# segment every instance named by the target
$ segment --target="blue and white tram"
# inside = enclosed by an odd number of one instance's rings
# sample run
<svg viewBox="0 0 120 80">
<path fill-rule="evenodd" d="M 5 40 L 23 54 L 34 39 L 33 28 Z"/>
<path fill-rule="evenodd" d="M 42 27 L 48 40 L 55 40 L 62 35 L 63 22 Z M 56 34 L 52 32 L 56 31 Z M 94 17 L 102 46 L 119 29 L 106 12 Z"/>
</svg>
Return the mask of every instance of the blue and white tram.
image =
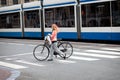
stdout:
<svg viewBox="0 0 120 80">
<path fill-rule="evenodd" d="M 21 29 L 20 18 L 21 20 L 20 15 L 21 5 L 19 4 L 20 5 L 15 5 L 11 6 L 7 7 L 9 6 L 5 7 L 1 7 L 0 10 L 0 37 L 21 37 L 22 34 Z"/>
<path fill-rule="evenodd" d="M 60 27 L 60 31 L 58 35 L 59 38 L 68 39 L 79 40 L 77 39 L 83 40 L 81 39 L 88 40 L 103 40 L 116 41 L 120 41 L 120 1 L 118 0 L 43 0 L 43 4 L 41 7 L 41 2 L 39 1 L 32 2 L 21 4 L 11 6 L 3 7 L 0 8 L 0 37 L 13 37 L 32 38 L 42 38 L 49 33 L 51 33 L 51 24 L 55 23 Z M 42 13 L 43 11 L 43 16 L 41 15 Z"/>
<path fill-rule="evenodd" d="M 45 35 L 51 32 L 51 24 L 55 23 L 60 27 L 60 31 L 58 35 L 59 38 L 68 39 L 75 39 L 79 38 L 77 36 L 77 29 L 76 16 L 77 18 L 76 13 L 76 7 L 77 3 L 76 0 L 44 0 L 43 6 L 44 10 L 44 24 L 45 28 L 44 31 Z"/>
<path fill-rule="evenodd" d="M 105 40 L 116 41 L 120 41 L 120 1 L 116 0 L 80 0 L 80 3 L 81 15 L 80 21 L 81 25 L 80 24 L 81 28 L 81 39 L 96 40 Z"/>
</svg>

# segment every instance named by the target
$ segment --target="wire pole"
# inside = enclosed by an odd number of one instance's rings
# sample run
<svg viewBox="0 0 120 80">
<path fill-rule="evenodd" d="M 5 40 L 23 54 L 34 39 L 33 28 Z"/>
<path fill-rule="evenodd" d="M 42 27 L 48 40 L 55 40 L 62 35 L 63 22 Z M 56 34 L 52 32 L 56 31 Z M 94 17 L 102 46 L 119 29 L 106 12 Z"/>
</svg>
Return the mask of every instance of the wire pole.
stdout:
<svg viewBox="0 0 120 80">
<path fill-rule="evenodd" d="M 44 39 L 44 22 L 43 24 L 44 20 L 43 17 L 44 19 L 43 14 L 43 0 L 40 0 L 41 7 L 40 12 L 40 16 L 41 20 L 40 18 L 41 22 L 41 31 L 42 35 L 41 33 L 42 39 Z"/>
</svg>

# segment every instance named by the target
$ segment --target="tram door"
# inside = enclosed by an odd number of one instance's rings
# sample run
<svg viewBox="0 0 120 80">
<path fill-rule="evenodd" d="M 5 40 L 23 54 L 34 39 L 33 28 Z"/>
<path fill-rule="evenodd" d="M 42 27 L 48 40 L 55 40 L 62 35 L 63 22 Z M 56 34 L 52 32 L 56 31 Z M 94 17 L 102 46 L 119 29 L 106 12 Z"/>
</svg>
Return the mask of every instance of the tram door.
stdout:
<svg viewBox="0 0 120 80">
<path fill-rule="evenodd" d="M 32 10 L 30 11 L 24 11 L 24 37 L 28 37 L 33 38 L 31 37 L 37 38 L 41 38 L 41 32 L 40 23 L 39 10 Z"/>
<path fill-rule="evenodd" d="M 114 1 L 112 1 L 111 4 L 111 8 L 112 10 L 111 9 L 112 15 L 112 40 L 120 41 L 120 1 L 118 0 Z"/>
<path fill-rule="evenodd" d="M 22 8 L 23 14 L 23 18 L 22 16 L 23 20 L 22 18 L 23 22 L 23 29 L 22 27 L 23 31 L 22 29 L 23 35 L 23 37 L 28 38 L 41 38 L 41 29 L 40 24 L 41 26 L 40 17 L 40 11 L 41 7 L 40 6 L 40 2 L 38 1 L 32 1 L 34 2 L 27 3 L 23 3 Z"/>
<path fill-rule="evenodd" d="M 112 31 L 111 26 L 112 26 L 111 23 L 111 19 L 110 15 L 111 17 L 110 6 L 110 2 L 104 2 L 100 3 L 97 3 L 96 6 L 96 18 L 97 26 L 101 28 L 100 29 L 101 31 L 99 32 L 104 33 L 105 36 L 106 34 L 106 38 L 103 39 L 111 40 L 112 37 L 111 32 Z"/>
<path fill-rule="evenodd" d="M 110 10 L 110 2 L 106 2 L 107 1 L 103 2 L 95 2 L 88 4 L 89 3 L 83 4 L 81 4 L 81 23 L 82 29 L 81 27 L 82 34 L 82 38 L 85 39 L 101 40 L 111 40 L 111 19 L 110 15 L 111 17 Z"/>
</svg>

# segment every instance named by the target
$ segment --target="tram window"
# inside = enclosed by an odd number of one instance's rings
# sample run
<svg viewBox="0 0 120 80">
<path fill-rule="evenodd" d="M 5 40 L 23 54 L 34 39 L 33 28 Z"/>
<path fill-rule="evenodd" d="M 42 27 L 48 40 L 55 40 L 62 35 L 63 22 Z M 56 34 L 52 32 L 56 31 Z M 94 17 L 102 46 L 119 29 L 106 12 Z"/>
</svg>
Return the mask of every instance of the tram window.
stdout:
<svg viewBox="0 0 120 80">
<path fill-rule="evenodd" d="M 110 26 L 110 2 L 105 2 L 103 3 L 97 3 L 87 4 L 83 4 L 81 7 L 82 21 L 82 26 L 85 27 L 106 27 Z"/>
<path fill-rule="evenodd" d="M 67 7 L 61 7 L 57 8 L 45 9 L 45 27 L 47 28 L 51 27 L 51 24 L 55 23 L 60 27 L 74 27 L 75 25 L 75 21 L 74 10 L 74 6 L 69 6 Z"/>
<path fill-rule="evenodd" d="M 13 0 L 13 4 L 18 4 L 18 0 Z"/>
<path fill-rule="evenodd" d="M 0 28 L 20 28 L 20 14 L 18 13 L 13 13 L 11 14 L 1 14 L 0 17 Z"/>
<path fill-rule="evenodd" d="M 25 3 L 29 2 L 29 0 L 24 0 Z"/>
<path fill-rule="evenodd" d="M 6 0 L 1 0 L 1 5 L 3 6 L 7 5 L 7 4 Z"/>
<path fill-rule="evenodd" d="M 6 26 L 6 16 L 2 15 L 0 15 L 0 28 L 5 28 Z"/>
<path fill-rule="evenodd" d="M 25 27 L 28 28 L 40 28 L 40 24 L 39 15 L 39 10 L 36 10 L 32 11 L 28 11 L 24 12 L 24 13 Z"/>
<path fill-rule="evenodd" d="M 118 27 L 116 26 L 120 26 L 120 1 L 112 1 L 112 23 L 113 21 L 112 25 Z"/>
</svg>

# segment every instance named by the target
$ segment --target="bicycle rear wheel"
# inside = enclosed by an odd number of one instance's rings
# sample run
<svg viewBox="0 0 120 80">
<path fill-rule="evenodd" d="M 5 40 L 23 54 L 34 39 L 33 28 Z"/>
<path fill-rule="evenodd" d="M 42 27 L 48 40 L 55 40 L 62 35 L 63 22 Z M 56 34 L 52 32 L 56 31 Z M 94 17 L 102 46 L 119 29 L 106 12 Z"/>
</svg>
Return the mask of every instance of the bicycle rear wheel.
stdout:
<svg viewBox="0 0 120 80">
<path fill-rule="evenodd" d="M 33 55 L 37 60 L 42 61 L 46 60 L 49 56 L 49 52 L 50 52 L 48 47 L 44 45 L 40 44 L 36 46 L 33 51 Z"/>
<path fill-rule="evenodd" d="M 61 42 L 59 46 L 58 44 L 58 47 L 61 51 L 65 53 L 66 58 L 69 58 L 73 53 L 73 46 L 68 42 Z"/>
</svg>

